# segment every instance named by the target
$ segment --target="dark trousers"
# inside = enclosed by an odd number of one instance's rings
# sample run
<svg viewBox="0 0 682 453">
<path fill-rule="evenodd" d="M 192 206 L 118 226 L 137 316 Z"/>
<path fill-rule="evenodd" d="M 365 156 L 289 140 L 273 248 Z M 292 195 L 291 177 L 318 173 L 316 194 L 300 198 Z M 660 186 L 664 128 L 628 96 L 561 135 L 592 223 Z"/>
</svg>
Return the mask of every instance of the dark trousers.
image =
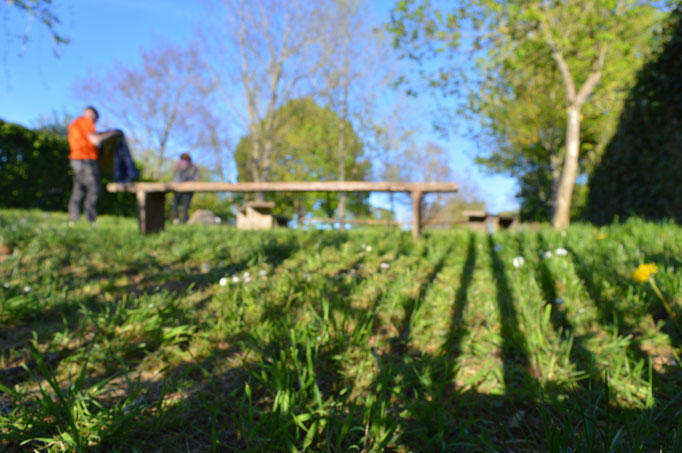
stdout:
<svg viewBox="0 0 682 453">
<path fill-rule="evenodd" d="M 80 218 L 81 210 L 81 202 L 85 196 L 84 209 L 87 221 L 94 222 L 97 216 L 96 205 L 99 194 L 100 186 L 100 177 L 99 168 L 97 160 L 70 160 L 70 164 L 73 171 L 74 182 L 71 196 L 69 202 L 69 213 L 71 220 L 76 221 Z"/>
<path fill-rule="evenodd" d="M 184 223 L 186 223 L 188 219 L 188 212 L 190 203 L 193 193 L 189 192 L 184 192 L 180 193 L 176 192 L 173 194 L 172 209 L 173 218 L 176 219 L 178 218 L 178 204 L 182 203 L 183 214 L 182 221 Z"/>
</svg>

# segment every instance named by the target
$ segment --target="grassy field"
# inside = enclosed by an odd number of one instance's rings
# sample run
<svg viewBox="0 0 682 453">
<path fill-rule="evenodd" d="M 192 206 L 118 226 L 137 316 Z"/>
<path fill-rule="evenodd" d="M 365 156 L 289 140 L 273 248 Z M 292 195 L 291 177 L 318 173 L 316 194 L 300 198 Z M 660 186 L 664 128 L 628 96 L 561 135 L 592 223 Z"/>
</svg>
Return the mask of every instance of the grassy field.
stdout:
<svg viewBox="0 0 682 453">
<path fill-rule="evenodd" d="M 513 451 L 682 451 L 682 380 L 680 335 L 650 282 L 634 283 L 631 276 L 640 263 L 657 263 L 658 271 L 652 278 L 673 311 L 682 312 L 682 229 L 674 224 L 653 224 L 636 221 L 601 229 L 579 224 L 562 233 L 543 228 L 490 235 L 465 231 L 429 232 L 414 245 L 408 233 L 386 230 L 241 232 L 228 227 L 169 226 L 163 234 L 140 237 L 134 220 L 103 217 L 97 227 L 67 225 L 65 214 L 0 210 L 0 243 L 10 244 L 14 253 L 0 256 L 0 451 L 47 449 L 54 451 Z"/>
</svg>

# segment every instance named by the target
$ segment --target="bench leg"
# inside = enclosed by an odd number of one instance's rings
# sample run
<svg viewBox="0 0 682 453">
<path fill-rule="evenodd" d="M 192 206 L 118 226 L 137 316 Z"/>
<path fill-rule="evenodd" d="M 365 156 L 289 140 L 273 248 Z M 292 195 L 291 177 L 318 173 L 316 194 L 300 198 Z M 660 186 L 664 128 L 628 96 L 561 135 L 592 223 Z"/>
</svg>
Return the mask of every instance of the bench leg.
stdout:
<svg viewBox="0 0 682 453">
<path fill-rule="evenodd" d="M 412 224 L 412 232 L 413 240 L 416 242 L 420 235 L 421 231 L 421 204 L 423 193 L 419 191 L 412 192 L 413 221 Z"/>
<path fill-rule="evenodd" d="M 145 192 L 141 191 L 137 193 L 139 231 L 143 234 L 147 234 L 162 231 L 164 230 L 164 212 L 165 192 Z"/>
</svg>

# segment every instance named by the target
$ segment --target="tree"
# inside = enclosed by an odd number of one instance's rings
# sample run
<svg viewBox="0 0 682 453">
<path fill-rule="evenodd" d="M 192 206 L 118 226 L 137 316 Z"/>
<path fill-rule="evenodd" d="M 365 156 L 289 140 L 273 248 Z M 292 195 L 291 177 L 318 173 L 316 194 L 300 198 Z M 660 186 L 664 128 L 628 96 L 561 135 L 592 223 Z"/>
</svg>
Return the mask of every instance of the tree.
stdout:
<svg viewBox="0 0 682 453">
<path fill-rule="evenodd" d="M 439 193 L 427 195 L 422 203 L 423 217 L 425 221 L 436 219 L 442 219 L 455 220 L 463 218 L 461 212 L 465 209 L 484 209 L 485 205 L 479 198 L 474 188 L 468 186 L 460 182 L 460 190 L 454 194 L 447 194 Z M 410 180 L 414 181 L 431 182 L 454 181 L 458 180 L 450 164 L 451 159 L 444 148 L 432 142 L 428 142 L 424 146 L 415 146 L 413 157 L 415 164 L 410 173 Z"/>
<path fill-rule="evenodd" d="M 311 92 L 310 79 L 323 62 L 323 57 L 318 50 L 321 35 L 327 24 L 324 3 L 299 0 L 224 0 L 224 20 L 206 42 L 206 47 L 212 50 L 216 62 L 211 69 L 226 102 L 243 124 L 250 138 L 248 166 L 249 178 L 254 181 L 266 181 L 271 179 L 276 165 L 275 136 L 284 119 L 280 117 L 280 108 L 292 99 L 302 97 Z M 256 194 L 260 200 L 264 194 Z"/>
<path fill-rule="evenodd" d="M 219 121 L 208 108 L 213 91 L 213 82 L 202 69 L 204 66 L 195 47 L 182 48 L 170 45 L 148 51 L 141 51 L 142 68 L 132 68 L 118 64 L 107 74 L 101 77 L 86 78 L 75 85 L 75 92 L 78 97 L 104 111 L 103 120 L 122 128 L 131 139 L 133 149 L 142 151 L 145 164 L 150 168 L 150 176 L 154 179 L 160 178 L 168 157 L 168 150 L 186 151 L 207 150 L 213 153 L 225 144 L 220 135 Z"/>
<path fill-rule="evenodd" d="M 275 113 L 279 117 L 278 126 L 272 136 L 273 152 L 271 158 L 273 162 L 270 172 L 270 181 L 331 181 L 338 180 L 338 171 L 336 145 L 339 141 L 338 115 L 330 109 L 319 106 L 312 98 L 290 100 Z M 278 212 L 288 215 L 296 214 L 301 218 L 318 208 L 331 218 L 338 207 L 339 200 L 338 193 L 325 194 L 321 200 L 319 194 L 291 193 L 293 194 L 268 194 L 269 198 L 277 201 Z M 363 157 L 363 144 L 354 131 L 351 124 L 347 123 L 342 129 L 346 135 L 347 153 L 343 171 L 354 180 L 365 180 L 369 175 L 371 163 Z M 250 170 L 255 166 L 252 161 L 255 157 L 251 152 L 255 145 L 251 136 L 246 134 L 239 142 L 235 151 L 235 159 L 239 181 L 254 181 L 254 175 Z M 349 211 L 356 213 L 367 213 L 367 194 L 355 194 L 349 197 Z"/>
<path fill-rule="evenodd" d="M 412 123 L 409 117 L 411 115 L 409 106 L 402 103 L 396 103 L 394 107 L 386 117 L 380 118 L 373 118 L 370 138 L 365 142 L 372 157 L 374 178 L 380 181 L 396 181 L 407 182 L 418 181 L 422 176 L 420 172 L 421 167 L 419 147 L 415 141 L 416 130 L 410 127 Z M 389 193 L 390 206 L 394 217 L 396 216 L 395 202 L 397 194 Z M 411 204 L 411 197 L 397 197 L 403 199 Z"/>
<path fill-rule="evenodd" d="M 343 129 L 346 124 L 352 124 L 357 132 L 361 134 L 372 128 L 374 110 L 376 106 L 377 94 L 390 79 L 393 66 L 393 53 L 389 42 L 367 21 L 370 14 L 365 0 L 331 0 L 326 3 L 325 14 L 329 24 L 321 38 L 320 51 L 325 57 L 326 64 L 320 66 L 318 73 L 313 75 L 314 92 L 317 98 L 338 113 L 339 140 L 337 147 L 339 181 L 347 180 L 344 168 L 347 150 L 346 135 Z M 342 192 L 339 196 L 338 216 L 340 229 L 344 229 L 345 204 L 346 194 Z"/>
<path fill-rule="evenodd" d="M 557 228 L 568 226 L 573 189 L 579 170 L 581 152 L 590 147 L 581 146 L 582 120 L 591 108 L 590 115 L 614 115 L 623 103 L 620 94 L 632 81 L 634 73 L 646 58 L 652 30 L 662 14 L 652 4 L 635 0 L 540 0 L 508 2 L 496 0 L 466 0 L 449 12 L 444 12 L 427 0 L 399 1 L 393 12 L 390 28 L 395 37 L 395 44 L 403 50 L 405 56 L 420 61 L 437 55 L 441 66 L 436 74 L 422 73 L 431 88 L 441 88 L 448 94 L 458 93 L 467 75 L 473 76 L 474 91 L 465 110 L 481 116 L 484 131 L 507 146 L 507 150 L 492 154 L 490 163 L 506 170 L 504 158 L 523 156 L 535 165 L 542 160 L 551 173 L 552 225 Z M 441 58 L 466 48 L 478 56 L 473 67 L 466 67 L 466 61 Z M 547 110 L 561 112 L 560 124 L 556 113 L 546 114 Z M 521 124 L 520 117 L 532 121 Z M 613 127 L 600 129 L 612 133 Z"/>
</svg>

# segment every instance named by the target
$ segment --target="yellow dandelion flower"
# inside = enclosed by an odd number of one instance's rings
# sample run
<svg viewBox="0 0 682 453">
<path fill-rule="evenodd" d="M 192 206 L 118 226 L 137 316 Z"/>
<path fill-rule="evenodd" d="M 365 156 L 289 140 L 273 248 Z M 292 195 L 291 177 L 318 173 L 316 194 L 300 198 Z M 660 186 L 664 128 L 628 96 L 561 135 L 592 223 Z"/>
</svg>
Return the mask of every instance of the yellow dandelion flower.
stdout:
<svg viewBox="0 0 682 453">
<path fill-rule="evenodd" d="M 648 281 L 651 276 L 655 274 L 658 270 L 658 266 L 654 263 L 644 263 L 639 265 L 632 275 L 632 280 L 637 283 L 642 283 Z"/>
<path fill-rule="evenodd" d="M 602 233 L 598 233 L 600 234 L 597 234 L 596 239 L 598 240 L 602 240 L 606 238 L 607 237 L 606 234 Z"/>
</svg>

